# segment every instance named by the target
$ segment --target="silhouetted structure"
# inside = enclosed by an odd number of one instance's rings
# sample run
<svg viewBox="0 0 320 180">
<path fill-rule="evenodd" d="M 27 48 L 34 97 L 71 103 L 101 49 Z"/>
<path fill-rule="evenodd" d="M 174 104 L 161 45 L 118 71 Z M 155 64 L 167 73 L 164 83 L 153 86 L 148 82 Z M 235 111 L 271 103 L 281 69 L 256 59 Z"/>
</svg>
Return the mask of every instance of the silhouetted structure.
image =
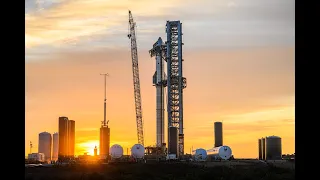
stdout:
<svg viewBox="0 0 320 180">
<path fill-rule="evenodd" d="M 281 160 L 282 158 L 282 151 L 281 138 L 277 136 L 267 136 L 267 137 L 259 139 L 259 159 L 264 160 Z"/>
<path fill-rule="evenodd" d="M 107 158 L 110 152 L 110 127 L 109 129 L 108 124 L 105 125 L 107 126 L 102 125 L 100 129 L 100 152 L 99 150 L 100 157 L 104 159 Z"/>
<path fill-rule="evenodd" d="M 57 161 L 58 160 L 59 144 L 59 135 L 57 132 L 53 134 L 53 142 L 52 159 L 53 161 Z"/>
<path fill-rule="evenodd" d="M 281 138 L 277 136 L 268 136 L 270 137 L 266 137 L 266 160 L 281 160 L 282 158 L 282 151 Z"/>
<path fill-rule="evenodd" d="M 64 117 L 59 117 L 59 150 L 58 157 L 59 159 L 68 158 L 73 158 L 74 156 L 75 137 L 75 121 L 73 120 L 69 120 L 68 117 L 66 117 L 62 116 Z"/>
<path fill-rule="evenodd" d="M 69 130 L 68 128 L 69 138 L 69 146 L 68 155 L 72 157 L 74 157 L 75 143 L 75 121 L 73 120 L 69 120 L 68 122 L 69 128 L 68 126 Z"/>
<path fill-rule="evenodd" d="M 259 139 L 258 142 L 259 155 L 258 159 L 259 157 L 259 160 L 262 160 L 262 139 Z"/>
<path fill-rule="evenodd" d="M 214 134 L 215 142 L 214 147 L 224 146 L 223 145 L 223 135 L 222 122 L 215 122 L 214 125 Z"/>
<path fill-rule="evenodd" d="M 179 154 L 179 150 L 178 137 L 178 128 L 176 127 L 169 127 L 168 140 L 169 138 L 168 147 L 168 154 L 176 154 L 178 158 Z"/>
<path fill-rule="evenodd" d="M 51 151 L 52 137 L 50 133 L 46 132 L 43 132 L 39 134 L 39 138 L 38 153 L 43 153 L 44 155 L 44 160 L 48 162 L 51 160 Z"/>
<path fill-rule="evenodd" d="M 262 159 L 265 160 L 266 158 L 266 150 L 265 143 L 266 145 L 265 140 L 265 138 L 260 139 L 262 140 Z"/>
<path fill-rule="evenodd" d="M 97 156 L 97 147 L 95 145 L 94 152 L 94 156 Z"/>
</svg>

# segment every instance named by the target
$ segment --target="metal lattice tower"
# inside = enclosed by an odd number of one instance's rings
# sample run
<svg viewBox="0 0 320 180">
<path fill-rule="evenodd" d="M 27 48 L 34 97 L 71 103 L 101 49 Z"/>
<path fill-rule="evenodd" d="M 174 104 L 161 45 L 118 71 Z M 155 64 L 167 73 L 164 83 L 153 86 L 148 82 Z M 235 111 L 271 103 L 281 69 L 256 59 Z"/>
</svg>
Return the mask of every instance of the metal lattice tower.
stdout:
<svg viewBox="0 0 320 180">
<path fill-rule="evenodd" d="M 182 23 L 179 21 L 167 21 L 166 27 L 167 39 L 166 46 L 167 44 L 167 75 L 168 73 L 167 81 L 168 105 L 167 109 L 168 115 L 168 127 L 177 127 L 179 132 L 179 154 L 182 155 L 184 154 L 184 144 L 183 121 L 183 89 L 186 88 L 186 78 L 183 77 L 182 70 L 182 61 L 183 63 L 182 54 Z"/>
<path fill-rule="evenodd" d="M 143 126 L 142 113 L 142 109 L 141 104 L 142 104 L 141 100 L 140 87 L 139 73 L 138 60 L 137 47 L 135 30 L 136 24 L 133 19 L 131 12 L 130 10 L 129 12 L 129 29 L 130 33 L 128 34 L 128 38 L 131 39 L 131 49 L 132 63 L 133 77 L 134 91 L 135 105 L 136 117 L 137 129 L 138 143 L 144 145 Z"/>
</svg>

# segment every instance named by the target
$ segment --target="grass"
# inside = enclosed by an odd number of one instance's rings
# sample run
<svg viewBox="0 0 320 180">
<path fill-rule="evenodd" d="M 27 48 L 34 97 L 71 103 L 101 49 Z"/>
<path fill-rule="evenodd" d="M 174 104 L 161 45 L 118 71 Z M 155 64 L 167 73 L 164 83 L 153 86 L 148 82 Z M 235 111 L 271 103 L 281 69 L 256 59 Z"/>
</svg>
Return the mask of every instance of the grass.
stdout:
<svg viewBox="0 0 320 180">
<path fill-rule="evenodd" d="M 260 166 L 253 166 L 249 168 L 242 166 L 232 167 L 220 166 L 212 167 L 198 166 L 190 164 L 120 164 L 116 165 L 93 165 L 69 167 L 39 168 L 26 168 L 25 173 L 25 179 L 32 180 L 107 180 L 127 180 L 131 179 L 136 180 L 202 180 L 200 179 L 209 180 L 295 180 L 295 175 L 294 170 L 286 169 L 273 166 L 262 167 Z"/>
</svg>

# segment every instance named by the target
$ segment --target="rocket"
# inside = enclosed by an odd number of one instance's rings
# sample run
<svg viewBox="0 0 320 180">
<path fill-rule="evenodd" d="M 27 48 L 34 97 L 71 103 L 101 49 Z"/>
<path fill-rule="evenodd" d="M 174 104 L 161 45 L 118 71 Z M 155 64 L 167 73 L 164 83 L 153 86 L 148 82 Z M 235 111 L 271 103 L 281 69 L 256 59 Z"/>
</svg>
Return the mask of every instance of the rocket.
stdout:
<svg viewBox="0 0 320 180">
<path fill-rule="evenodd" d="M 149 51 L 151 56 L 155 56 L 156 62 L 156 70 L 153 76 L 153 84 L 156 88 L 156 143 L 157 147 L 161 147 L 164 142 L 165 144 L 164 133 L 164 128 L 165 130 L 164 123 L 165 112 L 164 105 L 164 94 L 165 86 L 167 85 L 164 71 L 165 45 L 162 40 L 160 36 L 157 41 L 153 46 L 153 48 Z"/>
</svg>

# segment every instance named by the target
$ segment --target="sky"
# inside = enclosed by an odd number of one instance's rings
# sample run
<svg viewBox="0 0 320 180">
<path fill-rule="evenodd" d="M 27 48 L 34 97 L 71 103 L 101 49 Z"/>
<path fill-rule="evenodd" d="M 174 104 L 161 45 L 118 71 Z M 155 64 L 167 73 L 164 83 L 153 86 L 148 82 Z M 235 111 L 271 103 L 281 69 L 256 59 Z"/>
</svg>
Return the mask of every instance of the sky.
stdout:
<svg viewBox="0 0 320 180">
<path fill-rule="evenodd" d="M 295 37 L 294 9 L 295 5 L 293 0 L 197 0 L 164 0 L 160 1 L 146 0 L 25 0 L 25 52 L 26 79 L 25 90 L 26 109 L 25 128 L 25 154 L 29 154 L 29 141 L 33 142 L 33 152 L 37 152 L 38 144 L 38 134 L 43 131 L 53 133 L 58 131 L 58 116 L 66 116 L 76 121 L 76 154 L 93 153 L 94 146 L 99 146 L 99 130 L 103 116 L 104 80 L 100 73 L 110 73 L 107 82 L 107 117 L 111 131 L 111 144 L 120 144 L 125 151 L 137 143 L 130 45 L 128 37 L 128 10 L 130 9 L 137 24 L 137 39 L 145 141 L 145 145 L 155 145 L 156 95 L 155 88 L 151 82 L 155 69 L 155 59 L 150 57 L 148 52 L 159 37 L 166 40 L 165 25 L 167 20 L 178 20 L 182 21 L 183 41 L 183 76 L 187 78 L 187 87 L 184 91 L 184 116 L 185 152 L 189 153 L 191 149 L 202 148 L 209 149 L 214 145 L 213 126 L 214 121 L 223 121 L 224 144 L 230 146 L 235 157 L 250 158 L 258 158 L 258 139 L 265 136 L 277 135 L 282 138 L 282 154 L 295 153 L 295 65 L 294 61 Z"/>
</svg>

